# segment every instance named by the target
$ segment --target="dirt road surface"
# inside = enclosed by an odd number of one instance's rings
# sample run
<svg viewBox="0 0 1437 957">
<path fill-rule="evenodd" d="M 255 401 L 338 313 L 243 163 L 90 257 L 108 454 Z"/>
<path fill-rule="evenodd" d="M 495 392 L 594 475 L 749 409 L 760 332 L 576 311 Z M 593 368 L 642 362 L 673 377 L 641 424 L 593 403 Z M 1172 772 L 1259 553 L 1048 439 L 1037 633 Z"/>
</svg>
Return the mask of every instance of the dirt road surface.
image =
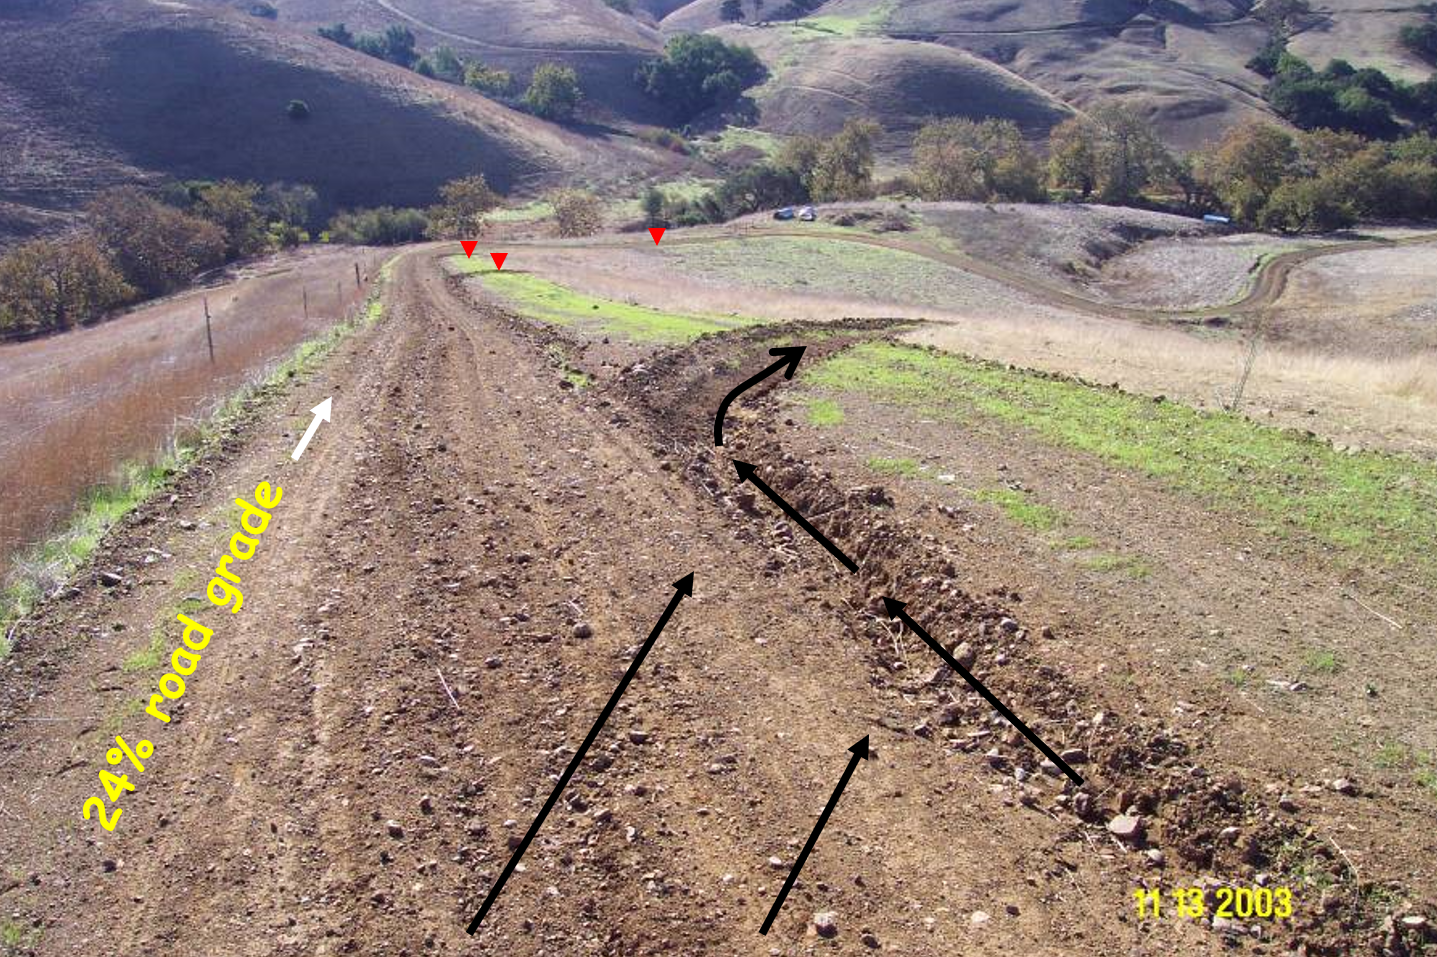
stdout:
<svg viewBox="0 0 1437 957">
<path fill-rule="evenodd" d="M 1225 931 L 1188 918 L 1135 919 L 1134 887 L 1256 879 L 1247 859 L 1326 843 L 1305 813 L 1290 813 L 1200 745 L 1216 714 L 1136 714 L 1129 694 L 1065 677 L 1098 654 L 1055 620 L 1026 617 L 1017 592 L 968 595 L 949 545 L 877 486 L 850 486 L 784 452 L 781 423 L 760 400 L 734 410 L 723 451 L 711 448 L 712 412 L 735 377 L 719 360 L 768 361 L 760 337 L 701 342 L 592 389 L 569 389 L 552 358 L 559 343 L 478 299 L 422 250 L 403 257 L 385 294 L 386 318 L 343 345 L 323 371 L 263 408 L 219 456 L 115 532 L 89 574 L 27 624 L 8 663 L 0 712 L 0 837 L 8 851 L 0 907 L 15 952 L 61 955 L 777 955 L 831 953 L 1062 955 L 1344 952 L 1375 940 L 1421 941 L 1424 930 L 1377 926 L 1355 883 L 1304 894 L 1291 922 Z M 244 609 L 191 611 L 215 635 L 167 727 L 136 711 L 163 671 L 135 661 L 159 633 L 165 654 L 179 642 L 174 610 L 192 608 L 233 529 L 234 502 L 264 480 L 283 486 L 283 499 L 253 561 L 241 564 Z M 463 929 L 671 596 L 673 582 L 693 571 L 695 595 L 683 602 L 476 938 Z M 1081 789 L 1044 770 L 1039 755 L 880 612 L 885 593 L 909 602 L 909 612 L 945 644 L 970 643 L 987 684 L 1086 776 Z M 113 835 L 79 817 L 115 733 L 156 745 Z M 1347 801 L 1344 820 L 1387 838 L 1398 861 L 1424 854 L 1423 807 L 1332 793 L 1302 796 L 1305 810 Z M 867 734 L 874 757 L 859 767 L 770 936 L 757 930 L 858 739 Z M 729 456 L 750 461 L 861 565 L 853 576 L 735 480 Z M 333 395 L 334 416 L 298 464 L 288 458 L 314 403 Z M 1147 837 L 1116 837 L 1107 823 L 1128 808 L 1145 819 Z M 809 923 L 816 911 L 836 913 L 837 937 L 820 938 Z"/>
</svg>

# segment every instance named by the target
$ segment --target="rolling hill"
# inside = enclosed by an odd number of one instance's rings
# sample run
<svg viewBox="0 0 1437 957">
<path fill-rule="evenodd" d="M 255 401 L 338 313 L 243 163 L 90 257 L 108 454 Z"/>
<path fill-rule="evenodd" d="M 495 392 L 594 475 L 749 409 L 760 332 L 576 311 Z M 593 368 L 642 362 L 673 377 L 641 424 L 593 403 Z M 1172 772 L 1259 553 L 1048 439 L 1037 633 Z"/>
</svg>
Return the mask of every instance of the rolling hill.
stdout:
<svg viewBox="0 0 1437 957">
<path fill-rule="evenodd" d="M 98 190 L 117 183 L 175 178 L 238 178 L 311 183 L 328 209 L 357 205 L 429 203 L 442 182 L 482 170 L 503 191 L 541 187 L 582 168 L 586 180 L 597 183 L 658 173 L 680 162 L 674 155 L 607 132 L 582 135 L 506 108 L 469 90 L 445 84 L 340 47 L 301 30 L 220 7 L 151 0 L 122 0 L 55 7 L 0 8 L 7 55 L 0 57 L 0 136 L 19 147 L 0 152 L 0 242 L 61 223 Z M 285 107 L 296 98 L 311 108 L 307 120 L 290 119 Z"/>
</svg>

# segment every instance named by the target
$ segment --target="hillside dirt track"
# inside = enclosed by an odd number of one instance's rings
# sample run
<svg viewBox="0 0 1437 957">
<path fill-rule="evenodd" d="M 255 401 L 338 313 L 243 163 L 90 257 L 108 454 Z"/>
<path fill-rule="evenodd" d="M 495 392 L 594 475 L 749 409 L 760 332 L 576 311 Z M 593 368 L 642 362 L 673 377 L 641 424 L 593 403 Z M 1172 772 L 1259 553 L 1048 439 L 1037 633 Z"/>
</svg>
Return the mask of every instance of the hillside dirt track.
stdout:
<svg viewBox="0 0 1437 957">
<path fill-rule="evenodd" d="M 916 496 L 850 485 L 785 448 L 783 414 L 760 393 L 734 408 L 722 450 L 712 449 L 712 414 L 725 391 L 765 363 L 774 329 L 701 340 L 584 389 L 564 388 L 561 363 L 633 362 L 620 346 L 578 343 L 515 319 L 445 274 L 431 250 L 405 255 L 385 295 L 387 318 L 344 345 L 316 378 L 272 399 L 221 453 L 119 529 L 75 588 L 25 625 L 6 668 L 0 723 L 0 838 L 8 849 L 0 913 L 37 932 L 17 953 L 105 955 L 738 954 L 866 953 L 937 954 L 1383 953 L 1433 946 L 1431 803 L 1358 783 L 1356 794 L 1303 793 L 1294 812 L 1205 741 L 1223 707 L 1139 709 L 1123 684 L 1072 677 L 1113 656 L 1044 611 L 1025 611 L 1023 581 L 979 596 L 965 590 L 970 560 Z M 173 607 L 201 588 L 231 534 L 232 502 L 266 480 L 285 490 L 257 557 L 243 566 L 245 609 L 197 613 L 215 635 L 171 726 L 121 711 L 125 701 L 149 696 L 159 673 L 120 668 L 160 628 L 174 648 Z M 1331 874 L 1326 891 L 1300 890 L 1295 919 L 1235 938 L 1185 918 L 1133 919 L 1132 888 L 1290 877 L 1279 848 Z M 936 638 L 973 644 L 979 676 L 1056 749 L 1084 749 L 1082 790 L 1042 772 L 1035 752 L 962 687 L 932 681 L 932 656 L 880 615 L 880 595 L 896 596 Z M 681 577 L 693 571 L 696 582 L 475 939 L 462 929 L 586 732 Z M 113 836 L 78 816 L 115 732 L 157 746 Z M 756 931 L 858 738 L 873 742 L 769 937 Z M 735 481 L 730 456 L 746 459 L 861 565 L 854 577 Z M 1106 821 L 1129 805 L 1142 811 L 1165 868 L 1106 833 Z M 336 416 L 297 465 L 288 456 L 315 403 L 332 394 Z M 821 941 L 807 926 L 815 910 L 838 913 L 839 936 Z M 1271 759 L 1321 780 L 1282 740 L 1270 740 Z M 1383 927 L 1385 917 L 1422 911 L 1426 927 Z M 845 344 L 841 334 L 811 345 L 807 363 Z M 1333 833 L 1364 873 L 1331 852 Z M 92 576 L 116 571 L 124 584 L 106 589 Z M 1182 690 L 1148 689 L 1158 703 Z"/>
</svg>

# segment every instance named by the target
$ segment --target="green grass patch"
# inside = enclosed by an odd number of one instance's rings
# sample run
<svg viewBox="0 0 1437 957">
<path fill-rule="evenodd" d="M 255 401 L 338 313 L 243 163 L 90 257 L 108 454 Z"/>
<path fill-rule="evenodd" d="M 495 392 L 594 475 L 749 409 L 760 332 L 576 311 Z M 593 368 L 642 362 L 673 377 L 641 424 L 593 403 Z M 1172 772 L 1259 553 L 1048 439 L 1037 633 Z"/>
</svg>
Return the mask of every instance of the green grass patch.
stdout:
<svg viewBox="0 0 1437 957">
<path fill-rule="evenodd" d="M 553 217 L 555 208 L 547 200 L 535 199 L 523 205 L 508 207 L 491 211 L 485 215 L 486 221 L 493 223 L 510 224 L 536 222 Z"/>
<path fill-rule="evenodd" d="M 810 398 L 805 402 L 807 420 L 810 424 L 821 427 L 830 427 L 842 424 L 845 420 L 845 414 L 841 406 L 836 401 L 820 398 Z"/>
<path fill-rule="evenodd" d="M 860 393 L 874 400 L 920 410 L 924 415 L 960 419 L 977 416 L 1024 431 L 1056 447 L 1095 456 L 1103 462 L 1158 479 L 1172 489 L 1193 495 L 1210 508 L 1253 515 L 1272 533 L 1302 532 L 1355 557 L 1413 569 L 1430 576 L 1437 568 L 1437 466 L 1404 457 L 1373 453 L 1346 453 L 1302 434 L 1265 427 L 1238 415 L 1202 412 L 1174 402 L 1160 402 L 935 351 L 883 342 L 864 343 L 806 371 L 806 383 L 837 395 Z"/>
<path fill-rule="evenodd" d="M 1009 488 L 981 489 L 974 495 L 977 500 L 995 505 L 1010 519 L 1029 528 L 1040 531 L 1050 531 L 1063 522 L 1063 518 L 1057 510 L 1045 505 L 1031 501 L 1027 493 Z"/>
<path fill-rule="evenodd" d="M 955 291 L 973 287 L 974 277 L 957 269 L 910 252 L 838 238 L 843 235 L 867 235 L 856 227 L 841 228 L 820 224 L 799 224 L 769 221 L 759 225 L 757 235 L 743 239 L 666 247 L 659 253 L 687 273 L 744 286 L 882 301 L 894 300 L 939 308 L 953 308 Z M 765 229 L 795 229 L 801 227 L 812 231 L 812 237 L 762 235 Z"/>
<path fill-rule="evenodd" d="M 1227 681 L 1232 687 L 1240 689 L 1246 687 L 1250 679 L 1250 673 L 1240 668 L 1236 668 L 1227 675 Z"/>
<path fill-rule="evenodd" d="M 886 475 L 913 478 L 920 473 L 920 465 L 916 460 L 909 458 L 896 458 L 870 457 L 866 463 L 868 468 L 880 474 Z"/>
<path fill-rule="evenodd" d="M 163 632 L 157 630 L 152 633 L 148 646 L 133 653 L 122 662 L 121 669 L 124 674 L 142 673 L 155 670 L 165 665 L 168 642 Z"/>
<path fill-rule="evenodd" d="M 896 8 L 896 0 L 883 0 L 861 16 L 820 15 L 803 18 L 794 22 L 794 26 L 829 34 L 839 37 L 854 37 L 862 35 L 875 35 L 881 33 Z"/>
<path fill-rule="evenodd" d="M 1107 573 L 1120 573 L 1137 580 L 1145 579 L 1151 575 L 1152 569 L 1146 562 L 1132 556 L 1112 553 L 1104 553 L 1083 558 L 1078 563 L 1083 567 L 1090 570 Z"/>
<path fill-rule="evenodd" d="M 1054 547 L 1064 550 L 1077 551 L 1097 548 L 1098 542 L 1094 537 L 1083 535 L 1074 535 L 1063 539 L 1055 543 Z"/>
<path fill-rule="evenodd" d="M 1380 769 L 1410 771 L 1415 783 L 1437 797 L 1437 757 L 1430 753 L 1415 750 L 1399 742 L 1385 742 L 1373 757 L 1373 765 Z"/>
<path fill-rule="evenodd" d="M 510 302 L 525 315 L 557 325 L 573 327 L 588 333 L 611 336 L 635 342 L 673 344 L 686 342 L 706 333 L 730 330 L 757 324 L 763 320 L 743 317 L 666 312 L 652 308 L 590 297 L 526 272 L 499 272 L 486 263 L 477 263 L 457 257 L 452 261 L 466 273 L 481 273 L 487 289 Z"/>
<path fill-rule="evenodd" d="M 1330 651 L 1315 650 L 1308 653 L 1304 660 L 1304 666 L 1310 673 L 1325 675 L 1331 675 L 1337 673 L 1340 669 L 1340 664 L 1335 654 Z"/>
<path fill-rule="evenodd" d="M 121 464 L 113 481 L 90 490 L 78 506 L 63 530 L 13 559 L 13 570 L 0 595 L 0 660 L 9 654 L 8 634 L 13 625 L 31 612 L 47 589 L 69 579 L 96 549 L 107 532 L 133 510 L 158 493 L 216 443 L 256 401 L 295 377 L 313 370 L 346 336 L 377 321 L 384 315 L 379 293 L 392 276 L 396 256 L 381 266 L 373 293 L 354 318 L 337 324 L 315 338 L 305 341 L 258 381 L 237 391 L 205 422 L 189 434 L 172 440 L 169 449 L 151 462 Z"/>
</svg>

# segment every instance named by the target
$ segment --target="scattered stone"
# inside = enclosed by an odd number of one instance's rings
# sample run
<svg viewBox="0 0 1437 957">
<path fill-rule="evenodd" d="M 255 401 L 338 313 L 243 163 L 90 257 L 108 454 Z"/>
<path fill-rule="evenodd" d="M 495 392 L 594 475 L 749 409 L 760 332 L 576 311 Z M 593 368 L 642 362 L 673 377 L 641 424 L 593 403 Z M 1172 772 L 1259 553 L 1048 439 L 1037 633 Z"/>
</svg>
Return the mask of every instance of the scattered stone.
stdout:
<svg viewBox="0 0 1437 957">
<path fill-rule="evenodd" d="M 946 685 L 951 679 L 953 675 L 952 669 L 946 664 L 940 664 L 933 670 L 925 681 L 925 684 L 932 686 L 939 686 Z"/>
<path fill-rule="evenodd" d="M 1005 632 L 1009 634 L 1016 634 L 1020 629 L 1020 624 L 1015 620 L 1008 617 L 1003 617 L 999 623 L 999 627 Z"/>
<path fill-rule="evenodd" d="M 1401 918 L 1401 923 L 1405 929 L 1413 931 L 1419 931 L 1425 928 L 1428 922 L 1425 916 L 1418 914 L 1410 914 Z"/>
<path fill-rule="evenodd" d="M 386 825 L 388 834 L 393 838 L 401 840 L 404 836 L 404 831 L 401 825 L 397 821 L 391 820 L 387 820 Z"/>
<path fill-rule="evenodd" d="M 435 768 L 439 766 L 439 761 L 435 757 L 428 755 L 421 755 L 418 759 L 420 764 L 429 768 Z"/>
<path fill-rule="evenodd" d="M 631 742 L 635 744 L 647 744 L 650 740 L 650 734 L 644 730 L 634 729 L 629 731 L 628 737 Z"/>
<path fill-rule="evenodd" d="M 572 631 L 572 636 L 576 639 L 581 640 L 591 638 L 593 634 L 593 628 L 588 622 L 579 622 L 574 625 Z"/>
<path fill-rule="evenodd" d="M 484 661 L 485 668 L 496 669 L 502 666 L 503 662 L 502 658 L 495 656 L 489 656 Z"/>
<path fill-rule="evenodd" d="M 1056 777 L 1061 776 L 1061 772 L 1057 764 L 1046 758 L 1040 763 L 1040 767 L 1043 772 L 1051 776 Z"/>
<path fill-rule="evenodd" d="M 782 859 L 776 856 L 771 856 L 767 862 L 769 867 L 775 869 L 782 869 L 784 866 Z"/>
<path fill-rule="evenodd" d="M 980 910 L 976 910 L 970 916 L 970 923 L 975 926 L 980 926 L 985 924 L 990 921 L 991 917 L 987 912 Z"/>
<path fill-rule="evenodd" d="M 880 945 L 878 938 L 870 931 L 864 931 L 860 937 L 860 942 L 871 949 L 878 949 Z"/>
<path fill-rule="evenodd" d="M 821 938 L 834 938 L 838 933 L 837 915 L 833 912 L 820 912 L 814 914 L 812 923 L 815 931 Z"/>
<path fill-rule="evenodd" d="M 106 859 L 101 862 L 102 870 L 106 873 L 112 873 L 116 871 L 118 867 L 117 861 L 110 859 Z"/>
<path fill-rule="evenodd" d="M 98 581 L 102 586 L 111 588 L 119 586 L 123 581 L 122 576 L 110 571 L 100 571 L 97 576 Z"/>
<path fill-rule="evenodd" d="M 429 815 L 433 813 L 433 801 L 431 797 L 426 795 L 420 799 L 419 806 L 422 814 Z"/>
<path fill-rule="evenodd" d="M 612 819 L 613 813 L 611 809 L 605 808 L 601 808 L 594 811 L 592 818 L 598 823 L 605 823 Z"/>
<path fill-rule="evenodd" d="M 1288 794 L 1282 794 L 1279 798 L 1277 803 L 1279 808 L 1284 811 L 1290 813 L 1295 813 L 1299 808 L 1297 802 Z"/>
<path fill-rule="evenodd" d="M 1060 752 L 1059 757 L 1066 763 L 1070 765 L 1077 765 L 1086 763 L 1089 759 L 1085 751 L 1079 748 L 1069 748 Z"/>
<path fill-rule="evenodd" d="M 1356 785 L 1350 780 L 1346 778 L 1339 778 L 1330 782 L 1329 787 L 1336 792 L 1348 796 L 1354 796 L 1357 792 Z"/>
<path fill-rule="evenodd" d="M 954 651 L 954 657 L 961 666 L 966 669 L 970 669 L 976 661 L 976 652 L 969 642 L 961 642 Z"/>
<path fill-rule="evenodd" d="M 1108 822 L 1107 830 L 1121 840 L 1135 842 L 1141 840 L 1144 829 L 1144 822 L 1140 816 L 1126 814 L 1120 814 Z"/>
<path fill-rule="evenodd" d="M 1145 852 L 1145 856 L 1150 866 L 1160 868 L 1165 865 L 1166 859 L 1164 852 L 1162 850 L 1154 848 Z"/>
<path fill-rule="evenodd" d="M 1014 917 L 1019 916 L 1021 912 L 1019 906 L 1013 903 L 1005 904 L 1005 912 L 1010 916 Z"/>
</svg>

